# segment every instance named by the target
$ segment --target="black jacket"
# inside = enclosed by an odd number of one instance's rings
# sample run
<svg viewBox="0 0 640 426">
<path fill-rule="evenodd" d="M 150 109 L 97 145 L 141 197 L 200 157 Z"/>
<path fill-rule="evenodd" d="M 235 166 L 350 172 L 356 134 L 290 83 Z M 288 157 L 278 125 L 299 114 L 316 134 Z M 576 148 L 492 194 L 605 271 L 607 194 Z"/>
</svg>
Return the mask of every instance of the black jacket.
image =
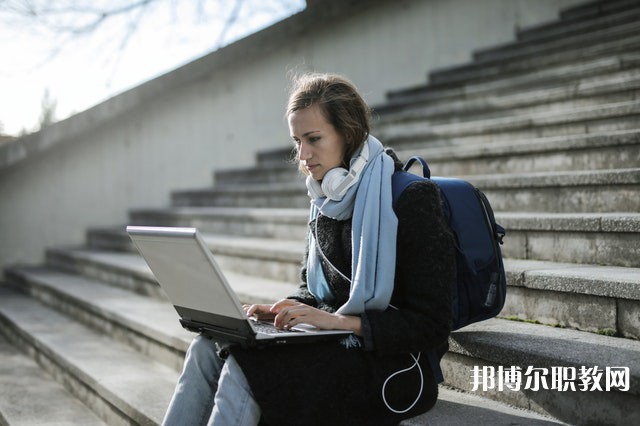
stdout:
<svg viewBox="0 0 640 426">
<path fill-rule="evenodd" d="M 398 225 L 396 273 L 391 304 L 398 308 L 384 311 L 367 311 L 362 315 L 363 349 L 347 349 L 335 342 L 257 349 L 231 348 L 231 352 L 239 362 L 261 407 L 265 423 L 275 425 L 391 425 L 429 410 L 437 400 L 437 388 L 425 355 L 419 361 L 425 386 L 417 404 L 406 413 L 398 414 L 388 409 L 382 398 L 382 386 L 390 375 L 415 363 L 409 354 L 437 348 L 441 356 L 446 352 L 451 320 L 451 285 L 455 271 L 455 256 L 453 239 L 444 221 L 437 187 L 429 182 L 420 182 L 407 188 L 400 197 L 396 209 Z M 351 221 L 338 221 L 321 216 L 318 223 L 318 239 L 326 256 L 344 275 L 349 276 L 351 268 Z M 418 367 L 389 379 L 385 392 L 387 403 L 396 410 L 401 410 L 411 405 L 418 395 L 420 384 L 420 374 Z M 336 299 L 333 305 L 319 305 L 306 287 L 306 270 L 302 270 L 303 283 L 293 298 L 313 306 L 333 312 L 345 302 L 349 293 L 349 283 L 323 261 L 323 269 Z"/>
</svg>

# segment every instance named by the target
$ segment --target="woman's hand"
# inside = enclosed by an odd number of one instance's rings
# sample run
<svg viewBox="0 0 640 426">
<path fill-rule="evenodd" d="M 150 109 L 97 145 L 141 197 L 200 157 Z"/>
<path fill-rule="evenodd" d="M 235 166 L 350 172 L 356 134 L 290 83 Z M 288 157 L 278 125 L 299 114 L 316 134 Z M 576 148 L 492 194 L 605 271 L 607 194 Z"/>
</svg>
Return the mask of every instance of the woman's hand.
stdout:
<svg viewBox="0 0 640 426">
<path fill-rule="evenodd" d="M 299 324 L 309 324 L 320 329 L 335 330 L 348 330 L 352 331 L 357 335 L 361 335 L 361 321 L 359 317 L 355 316 L 349 316 L 331 313 L 307 305 L 291 299 L 284 299 L 271 306 L 271 312 L 275 314 L 274 325 L 279 328 L 289 329 Z"/>
<path fill-rule="evenodd" d="M 263 321 L 273 321 L 275 327 L 283 329 L 289 329 L 297 325 L 305 323 L 316 327 L 320 329 L 335 330 L 348 330 L 352 331 L 357 335 L 361 335 L 361 319 L 356 316 L 351 316 L 329 313 L 302 303 L 292 299 L 283 299 L 272 305 L 264 304 L 242 305 L 248 317 L 254 317 L 258 320 Z"/>
<path fill-rule="evenodd" d="M 253 317 L 260 321 L 273 321 L 276 314 L 270 311 L 273 305 L 269 304 L 255 304 L 251 305 L 245 304 L 243 308 L 245 312 L 248 317 Z"/>
</svg>

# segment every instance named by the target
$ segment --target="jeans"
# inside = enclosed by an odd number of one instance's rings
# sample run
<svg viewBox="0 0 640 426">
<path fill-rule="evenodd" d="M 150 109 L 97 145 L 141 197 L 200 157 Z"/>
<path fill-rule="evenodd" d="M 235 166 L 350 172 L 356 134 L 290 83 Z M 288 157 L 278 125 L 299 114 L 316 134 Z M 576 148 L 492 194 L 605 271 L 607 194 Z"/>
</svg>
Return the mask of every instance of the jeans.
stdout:
<svg viewBox="0 0 640 426">
<path fill-rule="evenodd" d="M 218 356 L 215 342 L 202 336 L 198 336 L 192 342 L 186 354 L 183 371 L 176 386 L 175 391 L 164 418 L 163 425 L 169 426 L 188 425 L 256 426 L 259 422 L 261 413 L 258 405 L 253 396 L 245 376 L 240 367 L 231 354 L 225 361 Z"/>
</svg>

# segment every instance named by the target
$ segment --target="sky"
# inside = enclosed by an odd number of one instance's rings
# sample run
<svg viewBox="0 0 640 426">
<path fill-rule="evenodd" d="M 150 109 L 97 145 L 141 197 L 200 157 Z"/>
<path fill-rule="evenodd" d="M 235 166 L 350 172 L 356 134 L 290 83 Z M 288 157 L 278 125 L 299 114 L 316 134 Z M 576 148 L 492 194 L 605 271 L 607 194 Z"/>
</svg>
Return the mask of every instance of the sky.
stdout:
<svg viewBox="0 0 640 426">
<path fill-rule="evenodd" d="M 172 70 L 303 9 L 305 0 L 154 0 L 145 10 L 128 16 L 119 15 L 109 19 L 91 33 L 74 35 L 59 28 L 88 22 L 86 16 L 75 14 L 48 14 L 45 22 L 42 17 L 35 20 L 27 16 L 6 10 L 28 3 L 48 4 L 49 0 L 2 0 L 0 4 L 0 134 L 17 135 L 38 130 L 45 92 L 55 107 L 55 119 L 60 120 L 89 108 L 119 93 Z M 137 0 L 55 0 L 58 6 L 83 4 L 92 7 L 102 3 L 112 5 L 130 3 Z M 240 5 L 238 18 L 221 40 L 222 28 L 238 3 Z"/>
</svg>

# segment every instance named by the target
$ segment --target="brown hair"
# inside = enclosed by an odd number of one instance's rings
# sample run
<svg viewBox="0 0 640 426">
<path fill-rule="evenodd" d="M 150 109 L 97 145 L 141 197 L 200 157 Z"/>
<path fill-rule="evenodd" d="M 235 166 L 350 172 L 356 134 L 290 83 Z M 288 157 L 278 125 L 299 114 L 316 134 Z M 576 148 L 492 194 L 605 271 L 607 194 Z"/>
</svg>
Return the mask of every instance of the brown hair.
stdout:
<svg viewBox="0 0 640 426">
<path fill-rule="evenodd" d="M 345 78 L 334 74 L 309 73 L 295 77 L 289 98 L 286 115 L 288 116 L 294 112 L 315 105 L 319 105 L 325 118 L 345 140 L 346 146 L 343 162 L 348 169 L 348 161 L 362 145 L 370 133 L 370 109 L 353 84 Z"/>
</svg>

